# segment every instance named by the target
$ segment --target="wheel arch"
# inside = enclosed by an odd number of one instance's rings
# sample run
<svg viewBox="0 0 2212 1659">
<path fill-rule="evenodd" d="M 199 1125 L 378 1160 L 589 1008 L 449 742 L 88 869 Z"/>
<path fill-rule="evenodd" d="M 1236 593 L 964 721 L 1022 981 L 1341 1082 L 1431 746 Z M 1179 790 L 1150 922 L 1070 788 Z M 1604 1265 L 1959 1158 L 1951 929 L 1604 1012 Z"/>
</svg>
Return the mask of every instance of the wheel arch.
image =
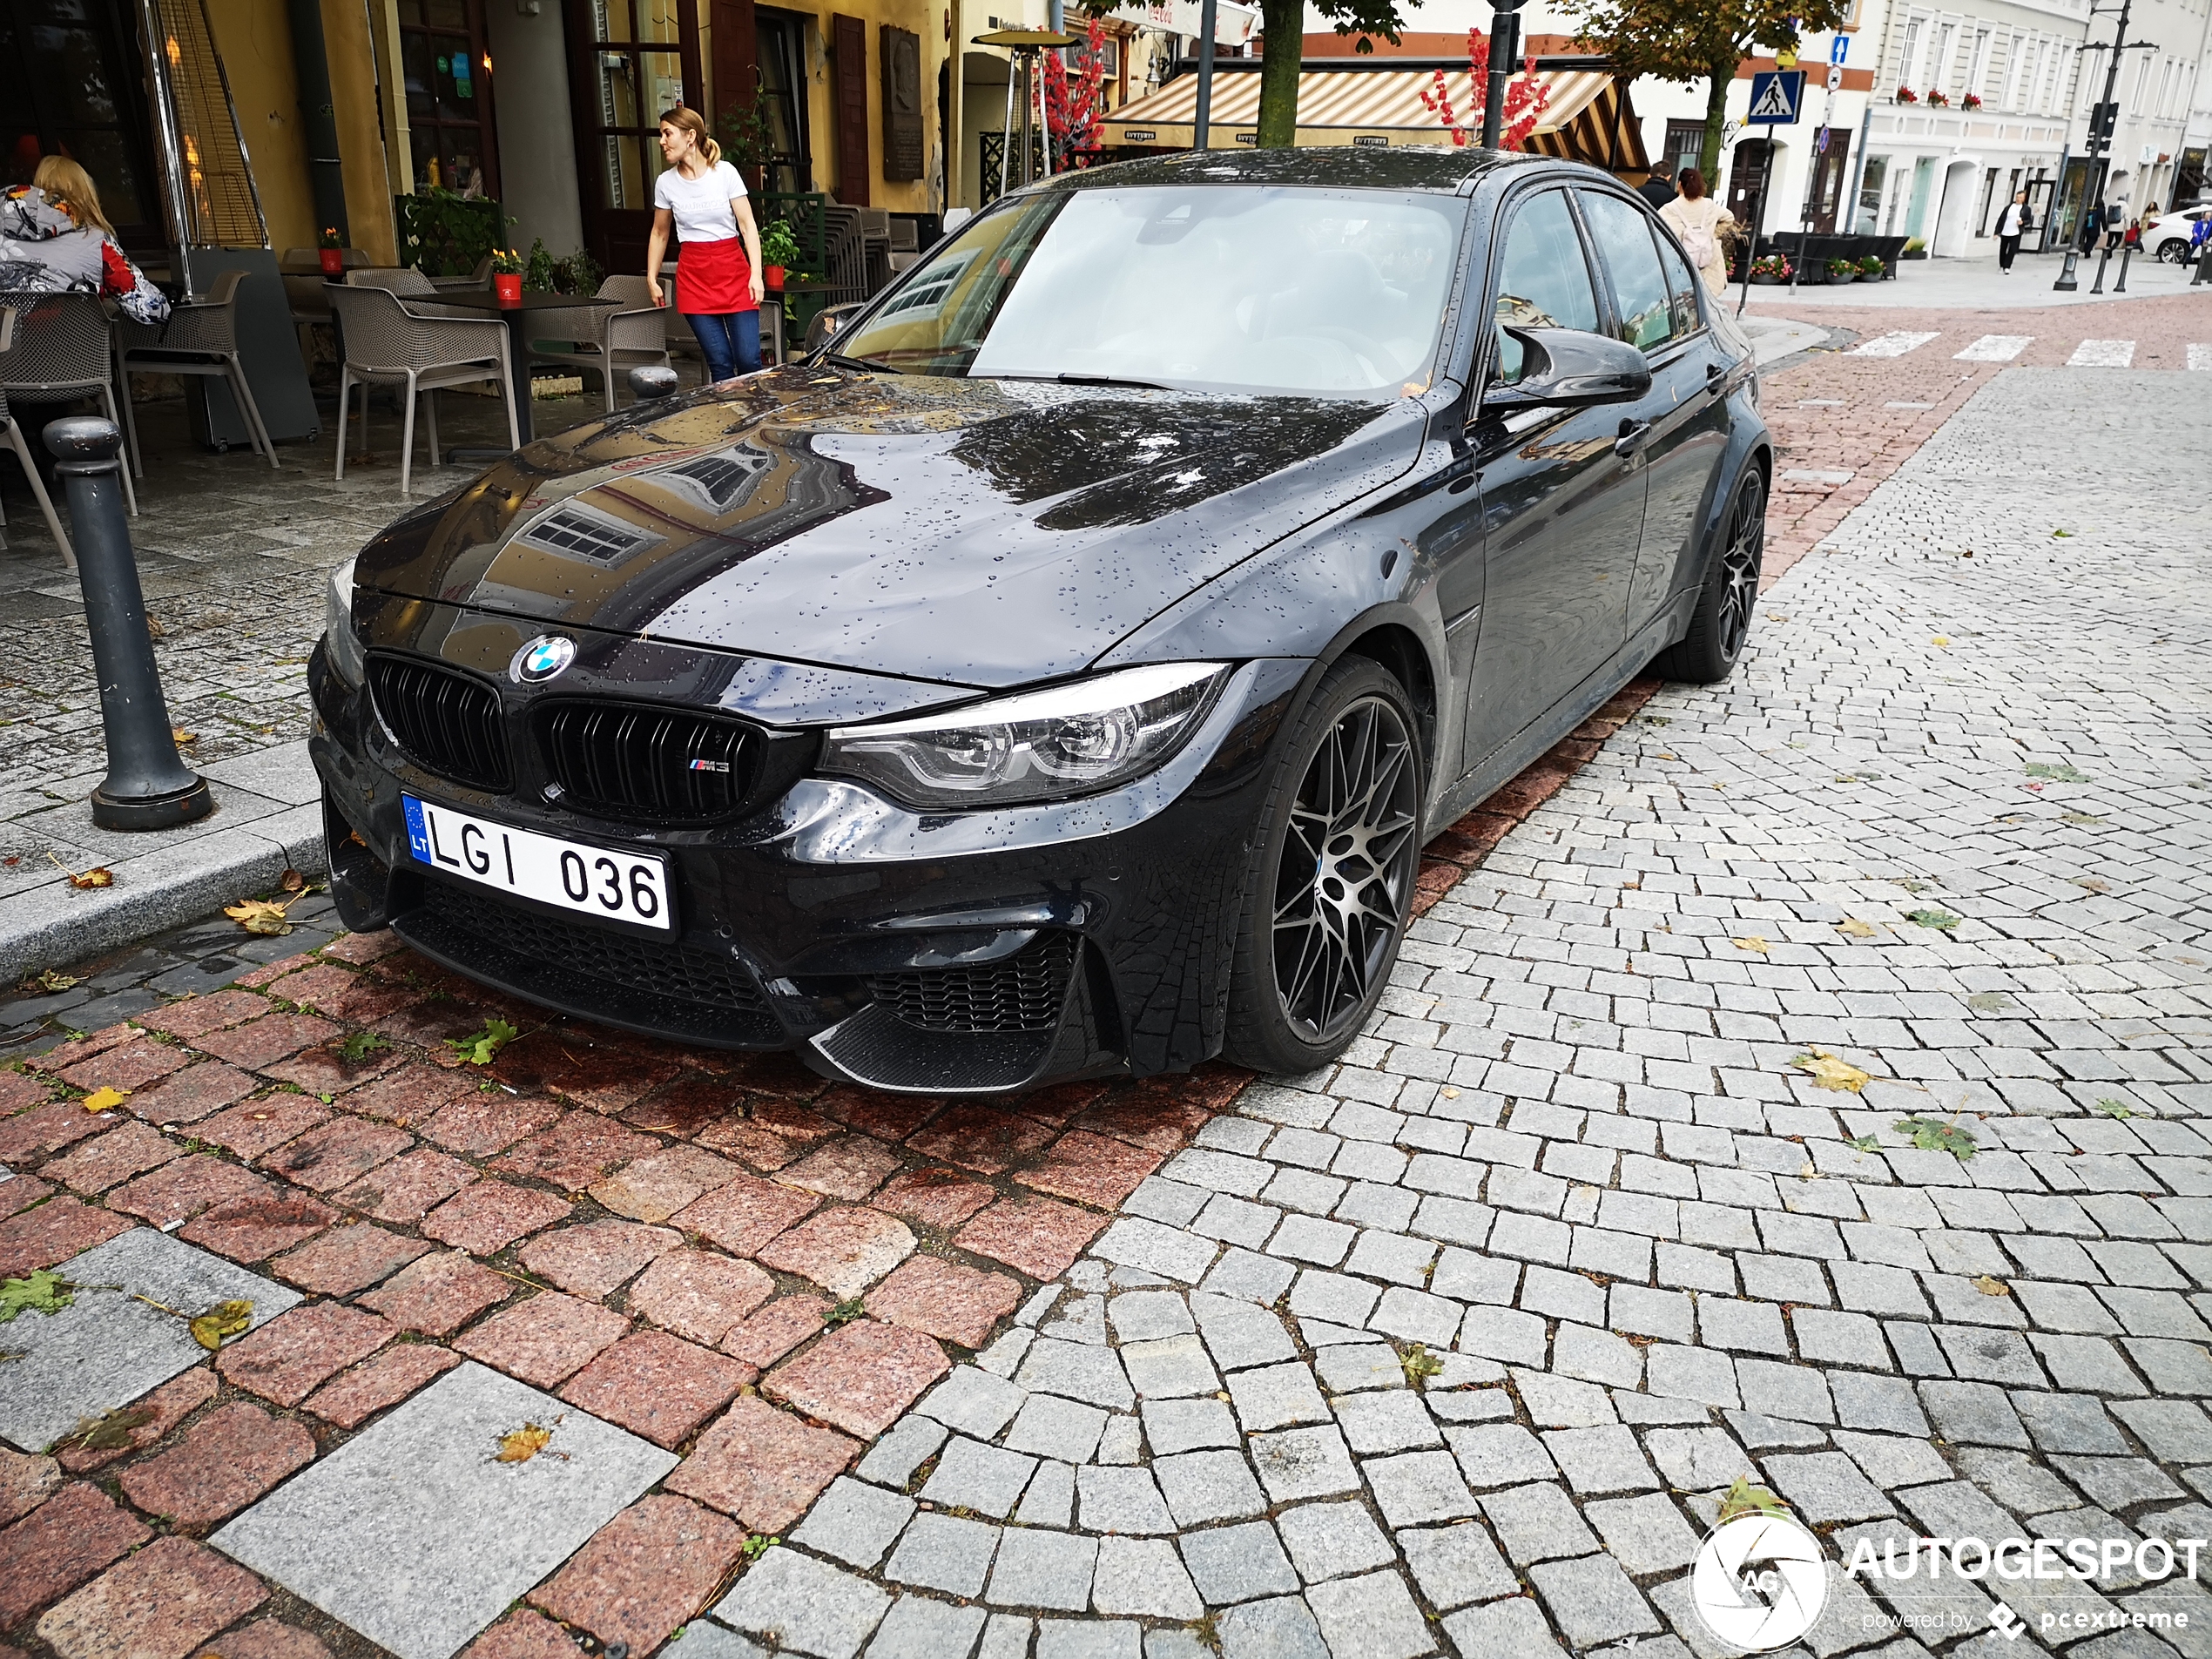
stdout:
<svg viewBox="0 0 2212 1659">
<path fill-rule="evenodd" d="M 1371 659 L 1399 682 L 1412 704 L 1422 746 L 1430 793 L 1437 787 L 1439 746 L 1443 738 L 1443 706 L 1439 691 L 1440 675 L 1433 654 L 1418 631 L 1406 620 L 1386 614 L 1364 617 L 1351 624 L 1317 660 L 1300 696 L 1308 696 L 1331 665 L 1349 656 Z"/>
</svg>

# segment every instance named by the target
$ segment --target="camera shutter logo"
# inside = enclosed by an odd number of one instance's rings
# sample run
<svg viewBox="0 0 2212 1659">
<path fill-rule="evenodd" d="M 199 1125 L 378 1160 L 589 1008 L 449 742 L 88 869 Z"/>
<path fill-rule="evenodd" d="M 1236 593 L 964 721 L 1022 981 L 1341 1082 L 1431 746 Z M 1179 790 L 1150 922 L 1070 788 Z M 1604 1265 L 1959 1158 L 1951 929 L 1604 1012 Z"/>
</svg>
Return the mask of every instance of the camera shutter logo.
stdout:
<svg viewBox="0 0 2212 1659">
<path fill-rule="evenodd" d="M 1701 1547 L 1691 1573 L 1691 1600 L 1706 1628 L 1722 1642 L 1751 1652 L 1770 1651 L 1797 1642 L 1818 1621 L 1828 1595 L 1827 1565 L 1819 1539 L 1793 1520 L 1759 1514 L 1729 1521 L 1710 1534 Z"/>
<path fill-rule="evenodd" d="M 576 654 L 575 642 L 566 637 L 546 635 L 530 640 L 516 654 L 509 668 L 512 678 L 520 684 L 538 684 L 556 677 L 570 664 Z"/>
</svg>

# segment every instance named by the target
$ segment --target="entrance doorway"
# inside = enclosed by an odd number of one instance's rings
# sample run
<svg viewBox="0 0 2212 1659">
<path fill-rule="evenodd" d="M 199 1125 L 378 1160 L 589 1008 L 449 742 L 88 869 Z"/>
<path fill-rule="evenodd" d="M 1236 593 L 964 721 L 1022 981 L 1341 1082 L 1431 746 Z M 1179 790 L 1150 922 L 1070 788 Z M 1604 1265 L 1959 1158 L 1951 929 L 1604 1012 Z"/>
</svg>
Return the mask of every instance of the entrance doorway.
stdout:
<svg viewBox="0 0 2212 1659">
<path fill-rule="evenodd" d="M 1816 152 L 1811 197 L 1811 229 L 1817 234 L 1832 234 L 1839 231 L 1839 221 L 1844 215 L 1844 193 L 1849 179 L 1848 160 L 1851 135 L 1847 129 L 1830 128 L 1824 130 L 1825 148 Z"/>
<path fill-rule="evenodd" d="M 759 85 L 758 105 L 765 125 L 767 150 L 762 165 L 764 191 L 771 194 L 806 192 L 813 188 L 809 153 L 805 44 L 805 16 L 757 7 L 755 13 Z"/>
<path fill-rule="evenodd" d="M 1764 211 L 1776 146 L 1770 139 L 1747 138 L 1737 141 L 1732 155 L 1726 201 L 1727 211 L 1752 239 L 1769 231 Z"/>
<path fill-rule="evenodd" d="M 581 212 L 586 246 L 604 270 L 614 273 L 642 272 L 651 225 L 653 186 L 663 165 L 658 140 L 659 115 L 679 104 L 701 108 L 705 98 L 695 6 L 675 0 L 568 0 L 568 34 Z"/>
<path fill-rule="evenodd" d="M 409 124 L 411 176 L 415 191 L 442 187 L 467 197 L 496 199 L 500 196 L 489 72 L 482 0 L 398 0 L 401 64 Z"/>
</svg>

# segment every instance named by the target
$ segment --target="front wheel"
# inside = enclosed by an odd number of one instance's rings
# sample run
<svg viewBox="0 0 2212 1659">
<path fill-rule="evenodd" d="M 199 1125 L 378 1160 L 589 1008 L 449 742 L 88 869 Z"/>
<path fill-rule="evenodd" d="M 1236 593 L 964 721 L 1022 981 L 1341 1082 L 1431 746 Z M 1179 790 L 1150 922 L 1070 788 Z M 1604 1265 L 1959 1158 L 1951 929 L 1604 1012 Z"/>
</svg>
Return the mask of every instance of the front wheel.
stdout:
<svg viewBox="0 0 2212 1659">
<path fill-rule="evenodd" d="M 2159 261 L 2178 265 L 2187 263 L 2189 253 L 2189 245 L 2180 238 L 2172 238 L 2161 242 L 2156 251 Z"/>
<path fill-rule="evenodd" d="M 1372 1013 L 1395 963 L 1415 889 L 1426 774 L 1413 711 L 1400 683 L 1368 658 L 1348 657 L 1331 667 L 1288 737 L 1257 833 L 1238 927 L 1224 1049 L 1231 1060 L 1264 1073 L 1292 1074 L 1315 1069 L 1341 1055 Z"/>
<path fill-rule="evenodd" d="M 1693 683 L 1716 683 L 1728 678 L 1744 650 L 1758 594 L 1764 550 L 1765 482 L 1757 466 L 1748 469 L 1722 522 L 1718 543 L 1710 559 L 1689 631 L 1682 641 L 1659 653 L 1650 669 L 1662 678 Z"/>
</svg>

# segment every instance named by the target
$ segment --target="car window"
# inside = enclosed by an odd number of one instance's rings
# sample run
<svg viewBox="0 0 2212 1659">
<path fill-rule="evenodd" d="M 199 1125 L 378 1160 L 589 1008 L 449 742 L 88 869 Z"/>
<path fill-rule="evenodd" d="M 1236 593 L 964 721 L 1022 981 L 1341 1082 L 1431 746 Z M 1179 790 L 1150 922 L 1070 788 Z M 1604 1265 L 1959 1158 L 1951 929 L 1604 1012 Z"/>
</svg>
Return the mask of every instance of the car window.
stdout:
<svg viewBox="0 0 2212 1659">
<path fill-rule="evenodd" d="M 1530 327 L 1557 327 L 1594 332 L 1600 327 L 1595 293 L 1582 243 L 1563 189 L 1545 190 L 1522 203 L 1514 213 L 1501 260 L 1494 314 L 1498 323 Z M 1526 349 L 1501 327 L 1499 330 L 1499 382 L 1509 384 L 1521 379 Z"/>
<path fill-rule="evenodd" d="M 1654 238 L 1666 273 L 1673 319 L 1673 335 L 1678 339 L 1696 332 L 1703 326 L 1699 307 L 1697 279 L 1682 253 L 1667 235 L 1655 233 Z"/>
<path fill-rule="evenodd" d="M 1602 249 L 1615 303 L 1615 331 L 1621 339 L 1649 353 L 1661 347 L 1674 336 L 1672 302 L 1666 277 L 1644 212 L 1635 206 L 1608 194 L 1584 191 L 1580 197 L 1595 241 Z"/>
</svg>

